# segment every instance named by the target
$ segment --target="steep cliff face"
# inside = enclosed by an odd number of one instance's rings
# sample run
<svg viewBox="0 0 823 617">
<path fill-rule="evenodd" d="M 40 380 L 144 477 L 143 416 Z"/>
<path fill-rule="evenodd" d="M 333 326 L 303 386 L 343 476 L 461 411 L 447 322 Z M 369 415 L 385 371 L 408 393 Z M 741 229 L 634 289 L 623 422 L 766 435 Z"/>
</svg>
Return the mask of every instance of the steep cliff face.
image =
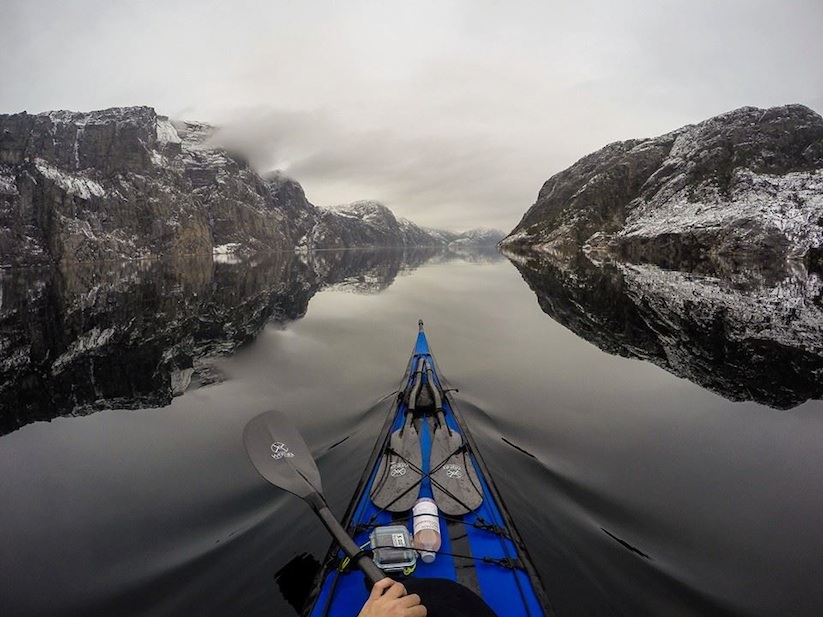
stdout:
<svg viewBox="0 0 823 617">
<path fill-rule="evenodd" d="M 219 146 L 216 129 L 203 123 L 171 121 L 148 107 L 130 107 L 83 113 L 59 111 L 40 114 L 0 115 L 0 265 L 29 265 L 71 261 L 144 258 L 149 256 L 256 252 L 278 250 L 371 247 L 441 246 L 464 235 L 425 230 L 408 221 L 398 220 L 382 203 L 360 202 L 328 211 L 311 205 L 299 183 L 277 172 L 261 177 L 242 157 Z"/>
<path fill-rule="evenodd" d="M 243 162 L 208 144 L 209 128 L 198 124 L 171 122 L 147 106 L 82 113 L 53 112 L 36 115 L 22 114 L 0 116 L 0 263 L 23 264 L 69 260 L 131 259 L 155 255 L 208 254 L 214 245 L 242 239 L 250 249 L 285 249 L 291 246 L 281 210 L 284 205 L 273 199 L 266 183 Z"/>
<path fill-rule="evenodd" d="M 512 250 L 536 248 L 604 250 L 631 259 L 658 263 L 736 255 L 798 258 L 815 256 L 823 245 L 823 118 L 804 106 L 793 105 L 768 109 L 742 108 L 656 138 L 614 143 L 584 158 L 545 182 L 536 202 L 502 244 Z"/>
<path fill-rule="evenodd" d="M 176 132 L 181 140 L 181 156 L 164 159 L 161 165 L 182 175 L 190 186 L 193 198 L 204 209 L 214 247 L 236 244 L 243 252 L 290 249 L 294 244 L 288 223 L 289 213 L 299 213 L 305 210 L 309 217 L 314 209 L 307 201 L 301 189 L 278 190 L 280 182 L 271 184 L 249 167 L 243 158 L 226 151 L 214 142 L 214 128 L 208 125 L 190 122 L 173 122 L 168 127 L 169 133 Z"/>
</svg>

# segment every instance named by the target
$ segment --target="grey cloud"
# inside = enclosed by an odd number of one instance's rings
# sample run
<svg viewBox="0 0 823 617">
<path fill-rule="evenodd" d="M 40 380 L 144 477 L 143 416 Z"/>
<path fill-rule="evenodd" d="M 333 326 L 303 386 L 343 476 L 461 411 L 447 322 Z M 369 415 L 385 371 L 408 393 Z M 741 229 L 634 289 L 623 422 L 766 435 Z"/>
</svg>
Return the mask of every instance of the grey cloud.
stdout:
<svg viewBox="0 0 823 617">
<path fill-rule="evenodd" d="M 765 106 L 797 102 L 823 110 L 823 4 L 818 0 L 707 0 L 560 1 L 426 0 L 402 4 L 371 0 L 354 3 L 314 0 L 308 2 L 187 0 L 121 3 L 98 0 L 6 0 L 0 26 L 0 110 L 95 109 L 116 105 L 148 104 L 173 117 L 209 121 L 225 127 L 220 139 L 243 152 L 261 171 L 280 167 L 302 183 L 311 199 L 322 206 L 364 198 L 379 198 L 401 215 L 425 225 L 514 227 L 548 177 L 610 141 L 655 135 L 743 105 Z"/>
<path fill-rule="evenodd" d="M 216 136 L 221 144 L 240 152 L 262 171 L 277 167 L 303 183 L 309 198 L 320 205 L 336 205 L 347 199 L 372 198 L 385 202 L 398 214 L 421 224 L 466 228 L 481 224 L 509 229 L 533 200 L 546 172 L 518 148 L 480 135 L 454 140 L 449 135 L 412 137 L 389 129 L 353 130 L 326 112 L 250 112 L 228 123 Z"/>
</svg>

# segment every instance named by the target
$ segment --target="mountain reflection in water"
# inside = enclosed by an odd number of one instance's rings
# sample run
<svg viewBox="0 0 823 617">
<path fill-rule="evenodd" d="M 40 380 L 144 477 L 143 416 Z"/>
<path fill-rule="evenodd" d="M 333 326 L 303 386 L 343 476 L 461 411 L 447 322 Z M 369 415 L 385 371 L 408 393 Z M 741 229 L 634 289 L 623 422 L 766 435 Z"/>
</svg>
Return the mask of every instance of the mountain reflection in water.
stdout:
<svg viewBox="0 0 823 617">
<path fill-rule="evenodd" d="M 433 259 L 446 259 L 456 254 L 426 248 L 405 250 L 334 251 L 305 254 L 276 253 L 237 263 L 214 263 L 211 258 L 92 264 L 68 264 L 57 270 L 14 270 L 0 276 L 0 435 L 33 421 L 114 408 L 132 409 L 163 406 L 190 387 L 219 381 L 213 360 L 254 339 L 267 323 L 287 323 L 305 315 L 310 298 L 322 288 L 337 287 L 360 293 L 376 293 L 390 286 L 398 275 Z M 479 253 L 492 259 L 497 253 Z"/>
<path fill-rule="evenodd" d="M 495 251 L 460 255 L 435 251 L 351 251 L 272 255 L 245 263 L 147 262 L 40 273 L 0 273 L 0 403 L 7 433 L 0 437 L 0 595 L 5 616 L 98 615 L 295 615 L 316 564 L 328 551 L 329 539 L 303 502 L 263 482 L 243 452 L 242 429 L 253 416 L 277 408 L 294 419 L 316 459 L 332 512 L 343 515 L 374 445 L 423 317 L 436 354 L 506 505 L 539 571 L 555 614 L 576 617 L 820 615 L 823 599 L 818 573 L 821 551 L 823 402 L 811 400 L 783 414 L 755 402 L 732 402 L 672 373 L 676 371 L 731 396 L 758 397 L 783 406 L 815 394 L 819 279 L 804 272 L 741 270 L 684 274 L 641 266 L 594 265 L 588 261 L 533 259 L 515 267 Z M 744 355 L 757 341 L 763 354 L 786 353 L 770 364 Z"/>
<path fill-rule="evenodd" d="M 802 265 L 781 264 L 781 269 L 766 269 L 755 264 L 727 264 L 727 268 L 696 272 L 669 270 L 647 264 L 595 263 L 582 254 L 566 255 L 544 254 L 512 257 L 512 261 L 537 297 L 541 310 L 576 334 L 608 353 L 645 360 L 734 401 L 752 400 L 779 409 L 790 409 L 809 399 L 821 399 L 823 388 L 823 282 L 818 274 L 807 272 Z"/>
</svg>

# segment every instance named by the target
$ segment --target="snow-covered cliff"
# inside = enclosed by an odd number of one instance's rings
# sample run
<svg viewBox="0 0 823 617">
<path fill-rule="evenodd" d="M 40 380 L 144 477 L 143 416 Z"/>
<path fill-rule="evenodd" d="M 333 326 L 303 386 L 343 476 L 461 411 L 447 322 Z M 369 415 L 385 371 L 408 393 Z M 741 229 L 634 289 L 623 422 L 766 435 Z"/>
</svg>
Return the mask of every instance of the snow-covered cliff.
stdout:
<svg viewBox="0 0 823 617">
<path fill-rule="evenodd" d="M 266 183 L 242 161 L 210 143 L 211 127 L 189 123 L 174 123 L 147 107 L 128 107 L 84 113 L 59 111 L 40 114 L 0 115 L 0 245 L 0 265 L 27 264 L 69 260 L 131 259 L 157 255 L 209 254 L 213 247 L 242 237 L 251 249 L 283 249 L 289 246 L 288 230 L 282 223 L 282 204 L 271 198 Z"/>
<path fill-rule="evenodd" d="M 502 244 L 512 250 L 535 248 L 574 249 L 608 253 L 632 260 L 670 265 L 676 261 L 710 259 L 720 256 L 817 259 L 823 246 L 823 117 L 804 106 L 792 105 L 770 109 L 742 108 L 655 138 L 614 143 L 586 157 L 545 182 L 535 204 Z"/>
</svg>

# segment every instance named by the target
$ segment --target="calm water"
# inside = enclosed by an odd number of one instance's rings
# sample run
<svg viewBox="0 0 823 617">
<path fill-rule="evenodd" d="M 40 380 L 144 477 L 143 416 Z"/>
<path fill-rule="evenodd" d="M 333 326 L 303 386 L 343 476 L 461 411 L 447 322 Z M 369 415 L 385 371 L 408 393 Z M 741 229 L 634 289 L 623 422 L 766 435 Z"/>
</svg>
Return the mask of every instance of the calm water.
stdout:
<svg viewBox="0 0 823 617">
<path fill-rule="evenodd" d="M 460 390 L 458 400 L 560 615 L 819 615 L 823 613 L 823 490 L 823 429 L 820 279 L 804 272 L 733 271 L 721 277 L 545 260 L 514 264 L 498 255 L 381 252 L 269 257 L 252 263 L 181 262 L 3 274 L 0 310 L 2 434 L 0 441 L 0 611 L 5 615 L 294 615 L 274 579 L 288 564 L 325 554 L 329 540 L 303 503 L 260 480 L 243 451 L 241 433 L 246 422 L 260 412 L 277 407 L 293 417 L 317 457 L 328 499 L 336 512 L 343 513 L 382 423 L 389 396 L 401 380 L 421 317 L 442 371 Z"/>
</svg>

